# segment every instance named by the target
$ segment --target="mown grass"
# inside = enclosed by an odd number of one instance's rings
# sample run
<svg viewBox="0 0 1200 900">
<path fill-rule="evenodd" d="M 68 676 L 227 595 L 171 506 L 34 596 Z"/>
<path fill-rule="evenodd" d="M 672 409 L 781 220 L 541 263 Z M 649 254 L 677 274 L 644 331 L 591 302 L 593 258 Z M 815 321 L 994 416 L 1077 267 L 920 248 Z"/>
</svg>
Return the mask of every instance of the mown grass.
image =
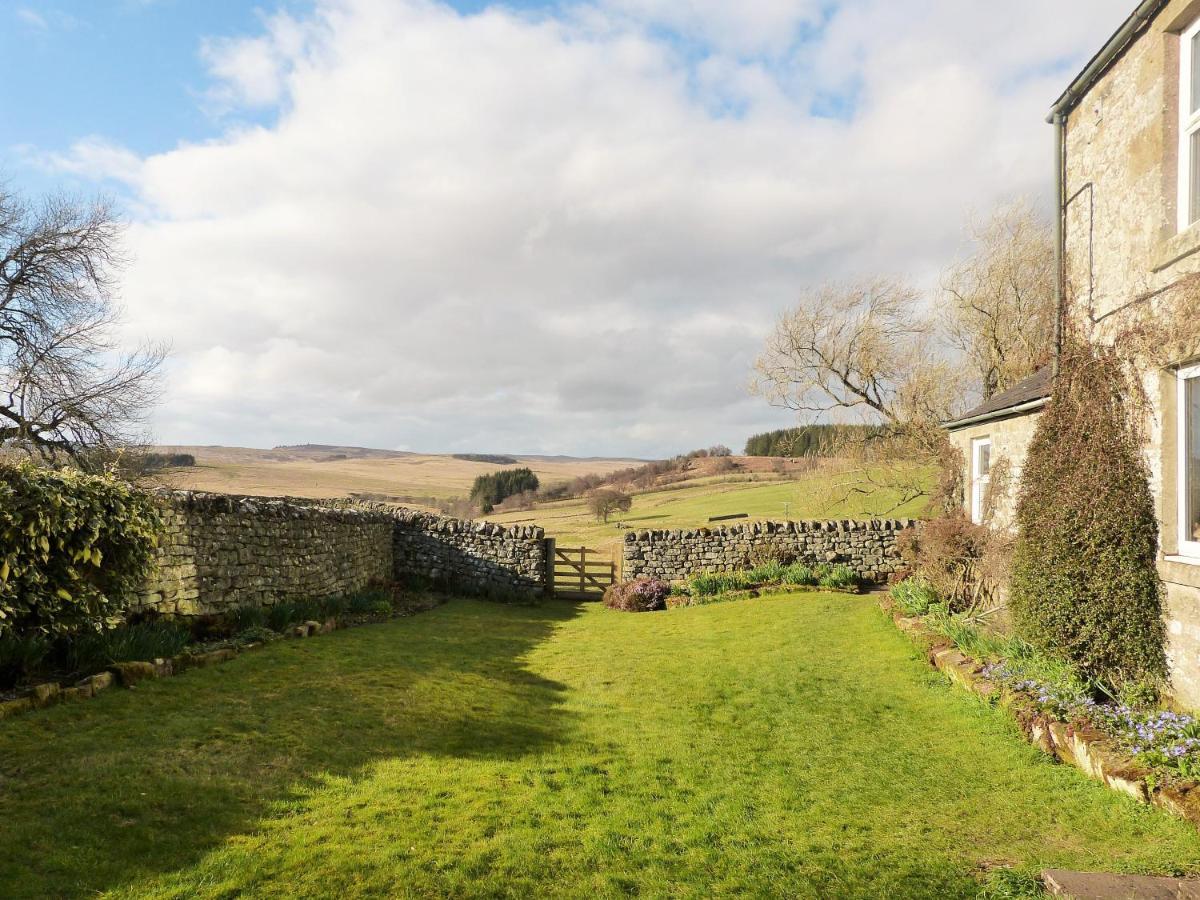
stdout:
<svg viewBox="0 0 1200 900">
<path fill-rule="evenodd" d="M 1019 735 L 1008 716 L 944 685 L 867 598 L 809 594 L 642 615 L 563 605 L 524 609 L 461 600 L 419 616 L 311 640 L 274 644 L 230 663 L 0 724 L 0 896 L 35 897 L 104 894 L 123 897 L 649 896 L 953 897 L 977 895 L 987 870 L 1003 865 L 1029 873 L 1042 866 L 1158 872 L 1200 870 L 1200 837 L 1185 824 L 1140 806 L 1039 755 Z"/>
<path fill-rule="evenodd" d="M 608 524 L 597 522 L 582 499 L 549 503 L 532 510 L 490 515 L 487 520 L 502 523 L 538 523 L 563 546 L 583 546 L 612 549 L 622 541 L 625 532 L 618 523 L 634 528 L 653 529 L 695 528 L 707 524 L 710 517 L 747 513 L 751 520 L 775 519 L 872 518 L 884 512 L 892 519 L 922 516 L 927 500 L 923 498 L 902 503 L 896 491 L 878 490 L 869 495 L 852 490 L 863 483 L 863 474 L 832 467 L 793 479 L 761 482 L 737 480 L 723 482 L 709 478 L 678 487 L 634 495 L 632 510 L 614 515 Z"/>
</svg>

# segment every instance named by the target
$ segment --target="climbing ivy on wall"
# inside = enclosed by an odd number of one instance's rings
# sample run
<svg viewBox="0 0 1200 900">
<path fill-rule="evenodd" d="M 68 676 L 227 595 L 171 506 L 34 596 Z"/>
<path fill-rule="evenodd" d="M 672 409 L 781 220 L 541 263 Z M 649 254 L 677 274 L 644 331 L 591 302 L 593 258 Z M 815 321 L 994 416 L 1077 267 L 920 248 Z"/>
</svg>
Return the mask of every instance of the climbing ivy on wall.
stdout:
<svg viewBox="0 0 1200 900">
<path fill-rule="evenodd" d="M 0 466 L 0 634 L 36 632 L 54 634 L 112 626 L 137 595 L 151 567 L 161 521 L 152 498 L 112 475 L 91 475 L 72 470 L 51 470 L 26 463 Z"/>
<path fill-rule="evenodd" d="M 1076 665 L 1086 675 L 1118 684 L 1165 676 L 1163 586 L 1157 572 L 1158 525 L 1143 451 L 1141 389 L 1114 352 L 1078 342 L 1065 350 L 1051 398 L 1035 430 L 1021 479 L 1016 517 L 1019 531 L 1013 561 L 1010 604 L 1016 629 L 1031 643 Z"/>
</svg>

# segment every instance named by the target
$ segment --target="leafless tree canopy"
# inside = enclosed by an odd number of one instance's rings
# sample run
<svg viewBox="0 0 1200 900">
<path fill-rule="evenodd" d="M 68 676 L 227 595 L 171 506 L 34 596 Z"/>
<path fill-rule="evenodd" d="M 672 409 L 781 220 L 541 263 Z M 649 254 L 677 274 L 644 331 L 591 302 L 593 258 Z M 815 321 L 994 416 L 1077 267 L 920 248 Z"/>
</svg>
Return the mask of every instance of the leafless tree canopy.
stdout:
<svg viewBox="0 0 1200 900">
<path fill-rule="evenodd" d="M 969 230 L 975 252 L 945 272 L 942 286 L 949 301 L 945 329 L 951 345 L 962 353 L 978 379 L 978 388 L 985 399 L 1017 382 L 1048 362 L 1052 353 L 1055 316 L 1053 239 L 1052 228 L 1028 200 L 1020 200 L 997 209 L 986 221 L 972 223 Z"/>
<path fill-rule="evenodd" d="M 846 493 L 875 494 L 883 505 L 874 511 L 881 515 L 929 492 L 928 479 L 920 463 L 932 463 L 946 452 L 947 439 L 940 425 L 960 410 L 962 400 L 960 368 L 937 345 L 938 333 L 917 290 L 897 279 L 876 278 L 854 283 L 828 283 L 804 294 L 797 305 L 780 318 L 757 363 L 756 390 L 775 405 L 796 411 L 804 420 L 830 419 L 878 425 L 878 429 L 843 429 L 834 452 L 859 463 L 858 473 L 844 485 Z"/>
<path fill-rule="evenodd" d="M 118 313 L 114 298 L 115 276 L 123 261 L 120 254 L 121 226 L 106 202 L 82 203 L 57 196 L 34 205 L 0 189 L 0 447 L 17 447 L 44 458 L 79 457 L 91 451 L 110 450 L 136 438 L 145 414 L 157 397 L 157 371 L 164 357 L 163 348 L 147 346 L 131 354 L 120 354 L 114 332 Z"/>
<path fill-rule="evenodd" d="M 916 433 L 949 417 L 958 402 L 959 380 L 953 364 L 937 351 L 934 324 L 923 314 L 921 296 L 915 289 L 898 279 L 876 278 L 850 284 L 828 283 L 804 294 L 798 304 L 780 318 L 757 364 L 756 389 L 772 403 L 813 419 L 839 413 L 853 420 Z"/>
</svg>

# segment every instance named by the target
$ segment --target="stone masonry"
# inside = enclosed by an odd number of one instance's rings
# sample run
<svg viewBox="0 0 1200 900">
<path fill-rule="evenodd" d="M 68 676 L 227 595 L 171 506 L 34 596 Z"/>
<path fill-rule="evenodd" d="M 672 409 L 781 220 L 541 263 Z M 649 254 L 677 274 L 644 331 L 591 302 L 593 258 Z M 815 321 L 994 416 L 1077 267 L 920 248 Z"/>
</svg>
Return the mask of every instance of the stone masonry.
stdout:
<svg viewBox="0 0 1200 900">
<path fill-rule="evenodd" d="M 693 573 L 734 571 L 751 567 L 754 561 L 769 558 L 813 564 L 847 564 L 863 581 L 881 583 L 901 566 L 896 538 L 900 532 L 915 525 L 912 520 L 825 521 L 757 522 L 726 527 L 668 531 L 632 531 L 626 534 L 623 554 L 624 578 L 646 575 L 671 581 L 684 579 Z"/>
<path fill-rule="evenodd" d="M 185 616 L 220 614 L 236 608 L 352 594 L 370 585 L 417 575 L 467 593 L 532 595 L 542 592 L 545 563 L 544 531 L 535 527 L 508 528 L 373 504 L 324 503 L 292 498 L 264 498 L 165 490 L 159 494 L 165 528 L 157 550 L 156 567 L 139 601 L 138 608 Z"/>
<path fill-rule="evenodd" d="M 240 606 L 267 606 L 282 602 L 354 593 L 373 582 L 388 581 L 392 574 L 392 516 L 378 510 L 324 507 L 308 501 L 173 491 L 161 493 L 164 530 L 157 552 L 157 568 L 141 598 L 141 607 L 184 616 L 219 614 Z"/>
<path fill-rule="evenodd" d="M 398 577 L 419 576 L 474 594 L 523 594 L 532 596 L 542 593 L 546 563 L 546 543 L 543 529 L 535 526 L 504 527 L 494 524 L 462 520 L 401 508 L 395 511 L 393 549 L 395 572 Z"/>
</svg>

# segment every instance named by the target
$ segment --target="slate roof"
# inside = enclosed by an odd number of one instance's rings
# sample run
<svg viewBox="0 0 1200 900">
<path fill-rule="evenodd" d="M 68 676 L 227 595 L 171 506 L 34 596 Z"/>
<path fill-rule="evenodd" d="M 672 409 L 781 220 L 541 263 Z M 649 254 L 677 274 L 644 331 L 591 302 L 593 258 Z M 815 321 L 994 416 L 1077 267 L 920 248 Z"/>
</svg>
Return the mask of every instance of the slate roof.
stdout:
<svg viewBox="0 0 1200 900">
<path fill-rule="evenodd" d="M 1047 365 L 1008 389 L 994 395 L 953 422 L 946 423 L 946 427 L 951 430 L 976 421 L 1003 417 L 1009 410 L 1031 402 L 1048 398 L 1051 394 L 1053 375 L 1052 366 Z"/>
</svg>

